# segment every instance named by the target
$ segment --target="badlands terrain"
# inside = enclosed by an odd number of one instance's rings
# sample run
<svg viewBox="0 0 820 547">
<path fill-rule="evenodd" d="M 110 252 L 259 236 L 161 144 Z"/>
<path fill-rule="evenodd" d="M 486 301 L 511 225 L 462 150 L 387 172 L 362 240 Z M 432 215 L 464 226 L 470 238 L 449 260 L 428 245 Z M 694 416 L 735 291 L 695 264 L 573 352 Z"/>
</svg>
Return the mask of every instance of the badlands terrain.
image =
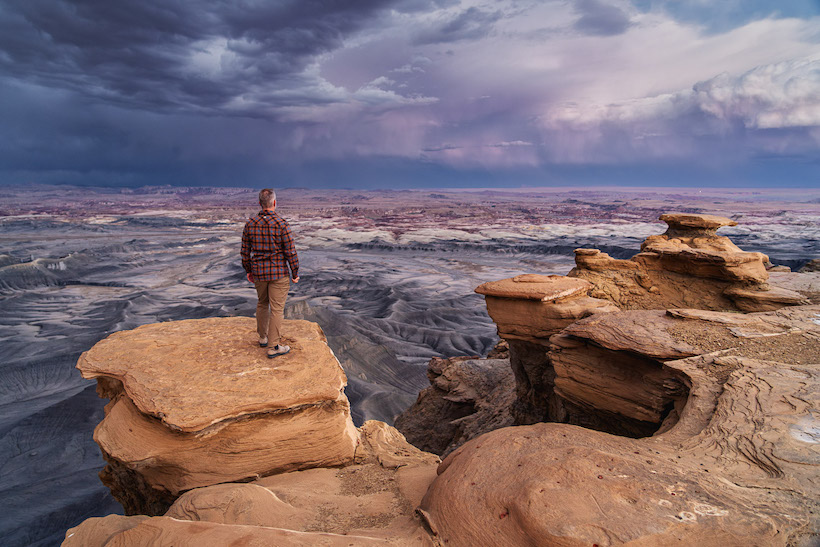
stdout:
<svg viewBox="0 0 820 547">
<path fill-rule="evenodd" d="M 353 422 L 358 426 L 371 419 L 392 423 L 395 416 L 414 402 L 419 391 L 428 387 L 427 364 L 431 357 L 485 356 L 498 340 L 495 326 L 475 288 L 483 283 L 529 273 L 565 275 L 573 266 L 573 249 L 596 248 L 619 260 L 636 254 L 643 239 L 666 229 L 658 216 L 669 211 L 723 215 L 739 223 L 720 230 L 744 250 L 766 253 L 773 264 L 797 269 L 820 254 L 820 192 L 659 190 L 651 189 L 472 191 L 318 191 L 286 189 L 279 191 L 280 213 L 292 223 L 300 254 L 302 282 L 292 287 L 287 316 L 318 322 L 344 368 Z M 88 517 L 123 511 L 97 476 L 104 463 L 91 434 L 104 413 L 93 383 L 83 379 L 74 367 L 81 353 L 113 332 L 162 321 L 252 315 L 256 298 L 238 262 L 239 237 L 245 218 L 256 211 L 254 190 L 149 188 L 128 191 L 61 187 L 4 188 L 0 194 L 0 376 L 0 495 L 6 510 L 0 518 L 0 534 L 8 545 L 55 545 L 62 541 L 66 530 Z"/>
</svg>

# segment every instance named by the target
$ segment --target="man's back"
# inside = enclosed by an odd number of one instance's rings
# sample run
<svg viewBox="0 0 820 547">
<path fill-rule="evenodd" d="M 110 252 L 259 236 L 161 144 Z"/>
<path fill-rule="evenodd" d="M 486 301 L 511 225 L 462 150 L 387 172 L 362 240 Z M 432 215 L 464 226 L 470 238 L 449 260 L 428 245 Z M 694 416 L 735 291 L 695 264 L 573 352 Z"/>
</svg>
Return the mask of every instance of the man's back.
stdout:
<svg viewBox="0 0 820 547">
<path fill-rule="evenodd" d="M 241 255 L 243 268 L 252 275 L 254 280 L 265 281 L 270 281 L 285 277 L 298 277 L 298 256 L 295 250 L 292 234 L 288 223 L 272 210 L 262 210 L 246 222 L 242 237 Z M 287 270 L 290 265 L 290 274 Z"/>
</svg>

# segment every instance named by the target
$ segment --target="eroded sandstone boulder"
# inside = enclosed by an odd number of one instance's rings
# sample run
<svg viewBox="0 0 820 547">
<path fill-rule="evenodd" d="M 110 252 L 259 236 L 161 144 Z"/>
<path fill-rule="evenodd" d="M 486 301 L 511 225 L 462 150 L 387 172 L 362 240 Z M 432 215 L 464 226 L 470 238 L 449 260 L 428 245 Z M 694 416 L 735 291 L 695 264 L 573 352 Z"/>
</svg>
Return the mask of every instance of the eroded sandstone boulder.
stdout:
<svg viewBox="0 0 820 547">
<path fill-rule="evenodd" d="M 445 459 L 419 509 L 440 541 L 452 546 L 601 545 L 810 546 L 820 540 L 820 454 L 817 449 L 820 420 L 820 306 L 802 306 L 749 315 L 680 309 L 649 317 L 663 333 L 648 339 L 637 335 L 639 311 L 596 316 L 571 327 L 555 338 L 573 338 L 611 353 L 609 359 L 618 359 L 617 353 L 637 349 L 656 361 L 655 367 L 688 387 L 684 404 L 677 407 L 680 418 L 651 437 L 632 439 L 565 424 L 548 423 L 500 429 L 468 442 Z M 593 354 L 587 358 L 590 374 L 566 376 L 578 386 L 575 396 L 620 414 L 652 414 L 663 398 L 664 382 L 635 376 L 632 393 L 627 390 L 629 369 L 621 375 L 607 369 L 611 364 Z M 618 326 L 618 316 L 632 316 L 631 327 Z"/>
<path fill-rule="evenodd" d="M 810 260 L 805 264 L 798 270 L 802 273 L 807 273 L 820 272 L 820 258 L 815 258 Z"/>
<path fill-rule="evenodd" d="M 236 317 L 192 320 L 152 324 L 110 335 L 81 356 L 77 366 L 85 378 L 97 378 L 99 395 L 110 398 L 105 417 L 93 434 L 108 464 L 100 476 L 129 514 L 161 515 L 181 493 L 196 487 L 245 480 L 296 469 L 340 465 L 352 462 L 358 438 L 343 389 L 347 379 L 316 324 L 305 321 L 285 321 L 283 329 L 285 342 L 293 348 L 289 354 L 270 360 L 257 343 L 253 318 Z"/>
<path fill-rule="evenodd" d="M 356 451 L 355 461 L 343 468 L 316 468 L 273 475 L 247 483 L 230 483 L 192 489 L 177 499 L 164 516 L 150 518 L 143 516 L 90 519 L 67 532 L 64 546 L 101 547 L 105 545 L 136 546 L 153 545 L 247 545 L 310 546 L 388 545 L 433 546 L 434 541 L 424 529 L 414 511 L 436 474 L 439 459 L 410 445 L 398 431 L 382 422 L 368 421 L 360 429 L 361 442 Z"/>
<path fill-rule="evenodd" d="M 688 382 L 678 371 L 665 366 L 664 362 L 705 353 L 698 348 L 684 342 L 677 341 L 666 331 L 682 322 L 660 310 L 650 310 L 601 314 L 575 323 L 553 337 L 549 357 L 555 372 L 555 396 L 562 406 L 565 418 L 561 421 L 615 434 L 636 437 L 649 436 L 658 430 L 668 418 L 673 424 L 689 393 Z"/>
<path fill-rule="evenodd" d="M 562 410 L 553 395 L 554 375 L 547 354 L 550 336 L 578 320 L 594 314 L 618 311 L 611 302 L 587 296 L 594 285 L 586 280 L 562 276 L 527 274 L 504 280 L 485 283 L 476 288 L 476 292 L 485 296 L 488 313 L 498 327 L 498 335 L 508 343 L 511 366 L 515 377 L 517 398 L 512 410 L 515 423 L 522 424 L 543 421 L 562 421 Z"/>
<path fill-rule="evenodd" d="M 589 280 L 594 286 L 592 296 L 608 299 L 624 309 L 662 309 L 681 307 L 718 310 L 766 311 L 786 306 L 808 304 L 807 300 L 799 293 L 784 288 L 772 289 L 768 283 L 769 275 L 766 269 L 768 257 L 762 253 L 742 251 L 728 238 L 715 233 L 720 227 L 737 225 L 735 221 L 719 216 L 675 213 L 661 215 L 660 219 L 668 224 L 665 234 L 649 236 L 641 246 L 641 252 L 627 260 L 617 260 L 596 249 L 576 249 L 576 267 L 568 275 Z"/>
</svg>

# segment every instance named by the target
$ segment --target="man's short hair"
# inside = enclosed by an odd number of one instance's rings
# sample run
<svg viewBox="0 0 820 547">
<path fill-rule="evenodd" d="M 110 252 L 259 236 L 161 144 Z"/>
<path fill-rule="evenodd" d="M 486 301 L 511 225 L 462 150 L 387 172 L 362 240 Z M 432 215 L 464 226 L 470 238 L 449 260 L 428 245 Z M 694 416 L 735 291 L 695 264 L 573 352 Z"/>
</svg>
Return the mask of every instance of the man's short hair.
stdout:
<svg viewBox="0 0 820 547">
<path fill-rule="evenodd" d="M 276 199 L 276 195 L 274 190 L 265 188 L 259 192 L 259 203 L 261 207 L 266 208 L 270 208 L 273 204 Z"/>
</svg>

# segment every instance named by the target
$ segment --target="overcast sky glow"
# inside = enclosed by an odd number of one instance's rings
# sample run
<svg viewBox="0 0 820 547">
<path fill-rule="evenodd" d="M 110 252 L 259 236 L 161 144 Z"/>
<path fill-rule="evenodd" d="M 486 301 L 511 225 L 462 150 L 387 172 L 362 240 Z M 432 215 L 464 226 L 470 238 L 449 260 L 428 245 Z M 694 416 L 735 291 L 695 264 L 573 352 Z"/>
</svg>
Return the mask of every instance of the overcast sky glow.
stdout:
<svg viewBox="0 0 820 547">
<path fill-rule="evenodd" d="M 820 186 L 820 0 L 507 0 L 503 1 L 447 0 L 227 0 L 194 2 L 183 0 L 4 0 L 0 5 L 0 184 L 57 183 L 108 185 L 197 185 L 349 187 L 579 185 Z"/>
</svg>

